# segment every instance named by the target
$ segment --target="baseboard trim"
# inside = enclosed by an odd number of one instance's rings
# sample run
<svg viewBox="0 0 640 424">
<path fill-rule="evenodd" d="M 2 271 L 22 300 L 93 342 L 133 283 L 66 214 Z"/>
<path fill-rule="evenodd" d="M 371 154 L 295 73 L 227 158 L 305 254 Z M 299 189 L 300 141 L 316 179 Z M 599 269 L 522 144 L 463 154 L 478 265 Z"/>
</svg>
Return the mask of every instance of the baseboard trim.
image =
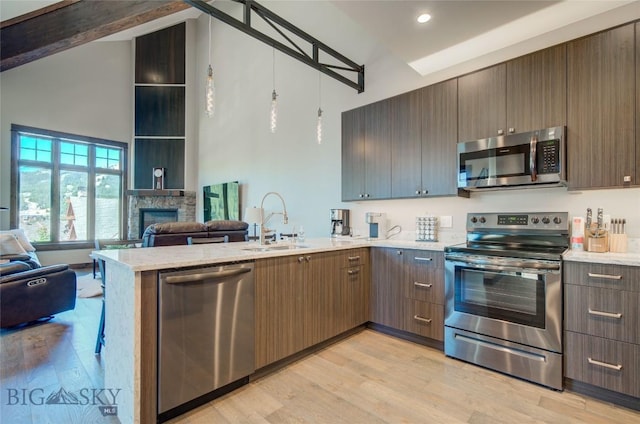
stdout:
<svg viewBox="0 0 640 424">
<path fill-rule="evenodd" d="M 367 328 L 395 337 L 422 345 L 442 351 L 444 351 L 444 343 L 445 342 L 417 335 L 412 333 L 371 322 L 367 323 Z"/>
<path fill-rule="evenodd" d="M 586 383 L 578 381 L 565 377 L 564 380 L 564 389 L 585 395 L 607 402 L 630 409 L 637 411 L 640 411 L 640 399 L 632 396 L 616 392 Z"/>
<path fill-rule="evenodd" d="M 366 329 L 366 324 L 362 325 L 340 334 L 332 338 L 307 348 L 271 364 L 265 366 L 257 370 L 249 377 L 251 382 L 257 380 L 283 368 L 309 355 L 319 351 L 329 346 L 349 337 Z"/>
</svg>

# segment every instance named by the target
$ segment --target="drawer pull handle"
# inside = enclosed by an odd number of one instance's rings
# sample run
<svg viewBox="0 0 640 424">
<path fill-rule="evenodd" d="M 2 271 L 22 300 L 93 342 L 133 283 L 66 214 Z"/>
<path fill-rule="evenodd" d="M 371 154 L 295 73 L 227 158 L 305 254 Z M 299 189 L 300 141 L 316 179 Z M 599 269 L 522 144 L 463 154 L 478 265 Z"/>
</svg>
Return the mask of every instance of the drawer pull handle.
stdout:
<svg viewBox="0 0 640 424">
<path fill-rule="evenodd" d="M 588 359 L 588 363 L 594 365 L 595 365 L 614 370 L 619 371 L 622 369 L 622 365 L 619 364 L 615 365 L 595 360 L 589 357 Z"/>
<path fill-rule="evenodd" d="M 414 260 L 419 261 L 423 261 L 430 262 L 434 259 L 431 258 L 419 257 L 414 257 Z"/>
<path fill-rule="evenodd" d="M 348 275 L 354 275 L 359 274 L 360 270 L 349 270 L 347 271 Z"/>
<path fill-rule="evenodd" d="M 421 321 L 427 323 L 431 323 L 432 319 L 425 318 L 418 315 L 414 315 L 414 319 L 418 321 Z"/>
<path fill-rule="evenodd" d="M 431 288 L 432 286 L 432 284 L 430 283 L 421 283 L 416 281 L 415 283 L 414 281 L 414 286 L 427 288 Z"/>
<path fill-rule="evenodd" d="M 588 273 L 588 276 L 594 278 L 599 278 L 615 280 L 621 280 L 623 276 L 619 275 L 612 275 L 602 274 L 592 273 Z"/>
<path fill-rule="evenodd" d="M 588 314 L 593 315 L 605 317 L 619 319 L 622 317 L 622 313 L 612 313 L 594 310 L 593 310 L 589 308 L 588 310 Z"/>
<path fill-rule="evenodd" d="M 350 256 L 349 258 L 348 256 L 348 261 L 356 261 L 360 259 L 360 256 Z"/>
</svg>

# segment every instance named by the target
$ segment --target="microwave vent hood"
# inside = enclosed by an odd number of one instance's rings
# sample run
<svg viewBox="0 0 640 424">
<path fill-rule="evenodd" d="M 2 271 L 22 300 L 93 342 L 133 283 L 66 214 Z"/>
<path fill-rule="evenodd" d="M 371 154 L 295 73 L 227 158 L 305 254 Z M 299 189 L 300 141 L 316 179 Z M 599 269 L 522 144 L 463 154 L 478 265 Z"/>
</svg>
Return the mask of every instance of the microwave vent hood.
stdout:
<svg viewBox="0 0 640 424">
<path fill-rule="evenodd" d="M 497 190 L 558 187 L 566 187 L 566 127 L 559 126 L 527 132 L 504 135 L 473 141 L 457 143 L 457 182 L 459 190 L 470 191 L 493 191 Z"/>
</svg>

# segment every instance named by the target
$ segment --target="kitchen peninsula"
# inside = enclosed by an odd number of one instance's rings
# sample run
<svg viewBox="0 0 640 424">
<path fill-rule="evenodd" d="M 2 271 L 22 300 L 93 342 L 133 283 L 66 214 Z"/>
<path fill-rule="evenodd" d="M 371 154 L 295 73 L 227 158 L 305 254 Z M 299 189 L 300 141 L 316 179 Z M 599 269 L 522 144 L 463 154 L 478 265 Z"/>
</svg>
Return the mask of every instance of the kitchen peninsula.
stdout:
<svg viewBox="0 0 640 424">
<path fill-rule="evenodd" d="M 334 335 L 359 326 L 368 321 L 369 268 L 359 261 L 361 256 L 368 258 L 370 246 L 442 251 L 446 244 L 388 240 L 371 242 L 364 239 L 313 239 L 300 246 L 281 244 L 271 248 L 265 248 L 256 243 L 247 242 L 96 251 L 95 256 L 106 261 L 106 320 L 105 333 L 106 345 L 103 351 L 106 387 L 121 389 L 118 399 L 118 417 L 131 417 L 131 422 L 142 423 L 156 422 L 157 411 L 158 275 L 160 271 L 251 261 L 268 266 L 268 272 L 260 273 L 260 266 L 256 267 L 256 281 L 260 281 L 260 275 L 270 278 L 274 275 L 278 276 L 277 287 L 281 271 L 286 279 L 291 275 L 296 264 L 312 264 L 317 267 L 305 274 L 322 283 L 332 281 L 347 281 L 349 287 L 359 287 L 360 292 L 351 294 L 360 298 L 358 316 L 351 316 L 332 324 L 333 328 L 323 328 L 305 332 L 305 345 L 293 346 L 256 348 L 256 370 L 289 354 L 318 343 Z M 355 314 L 353 305 L 335 305 L 350 314 Z M 255 309 L 259 309 L 259 296 L 263 297 L 257 289 Z M 332 275 L 322 276 L 331 273 L 343 272 L 346 277 Z M 359 279 L 361 285 L 352 284 L 354 278 Z M 257 327 L 256 338 L 260 338 Z M 256 324 L 260 321 L 256 314 Z"/>
<path fill-rule="evenodd" d="M 413 258 L 409 251 L 434 259 L 430 262 L 422 261 L 421 266 L 434 266 L 425 274 L 433 277 L 434 288 L 441 284 L 444 246 L 456 243 L 430 243 L 402 240 L 330 239 L 310 239 L 302 246 L 281 244 L 268 248 L 249 242 L 109 250 L 94 252 L 97 257 L 106 261 L 106 345 L 103 350 L 105 387 L 121 390 L 117 399 L 118 415 L 123 422 L 149 423 L 157 421 L 157 370 L 159 273 L 163 271 L 241 262 L 254 262 L 256 285 L 256 371 L 310 347 L 360 326 L 369 321 L 404 330 L 436 341 L 441 339 L 442 319 L 437 313 L 443 309 L 436 297 L 429 299 L 419 299 L 406 293 L 401 285 L 401 273 L 412 275 L 417 270 L 406 259 Z M 570 262 L 598 262 L 634 267 L 640 266 L 640 253 L 614 254 L 600 254 L 568 251 L 563 260 Z M 411 317 L 428 309 L 435 316 L 432 325 L 418 328 L 413 320 L 407 320 L 397 306 L 403 302 Z M 337 296 L 343 304 L 325 304 L 301 300 L 300 281 L 316 296 Z M 312 328 L 291 318 L 303 312 L 319 327 Z M 386 279 L 397 281 L 397 289 L 376 284 Z M 325 319 L 328 315 L 345 315 L 339 319 Z M 403 251 L 406 260 L 399 260 Z M 329 295 L 320 291 L 326 289 Z"/>
</svg>

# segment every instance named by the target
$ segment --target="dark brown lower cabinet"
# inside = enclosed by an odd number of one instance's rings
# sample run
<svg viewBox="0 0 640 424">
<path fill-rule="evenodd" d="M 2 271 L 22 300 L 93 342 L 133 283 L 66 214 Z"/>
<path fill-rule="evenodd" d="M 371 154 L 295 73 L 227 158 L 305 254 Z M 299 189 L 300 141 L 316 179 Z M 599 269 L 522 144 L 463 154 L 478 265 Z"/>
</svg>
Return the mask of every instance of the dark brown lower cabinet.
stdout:
<svg viewBox="0 0 640 424">
<path fill-rule="evenodd" d="M 640 346 L 636 344 L 626 343 L 589 335 L 571 332 L 565 332 L 565 376 L 569 378 L 613 391 L 640 398 Z"/>
<path fill-rule="evenodd" d="M 564 376 L 573 380 L 633 397 L 640 398 L 640 286 L 640 268 L 628 266 L 591 263 L 565 262 L 564 314 Z"/>
<path fill-rule="evenodd" d="M 255 269 L 256 287 L 255 291 L 256 327 L 255 345 L 257 369 L 273 363 L 363 324 L 368 321 L 369 286 L 368 249 L 353 249 L 349 250 L 298 255 L 257 260 Z"/>
<path fill-rule="evenodd" d="M 391 328 L 405 331 L 443 342 L 444 320 L 444 258 L 442 252 L 407 249 L 372 248 L 371 257 L 372 266 L 371 305 L 371 321 Z"/>
<path fill-rule="evenodd" d="M 256 261 L 255 268 L 255 342 L 256 368 L 260 368 L 304 349 L 303 326 L 305 287 L 302 280 L 303 276 L 301 264 L 295 255 L 286 257 L 272 258 Z"/>
</svg>

